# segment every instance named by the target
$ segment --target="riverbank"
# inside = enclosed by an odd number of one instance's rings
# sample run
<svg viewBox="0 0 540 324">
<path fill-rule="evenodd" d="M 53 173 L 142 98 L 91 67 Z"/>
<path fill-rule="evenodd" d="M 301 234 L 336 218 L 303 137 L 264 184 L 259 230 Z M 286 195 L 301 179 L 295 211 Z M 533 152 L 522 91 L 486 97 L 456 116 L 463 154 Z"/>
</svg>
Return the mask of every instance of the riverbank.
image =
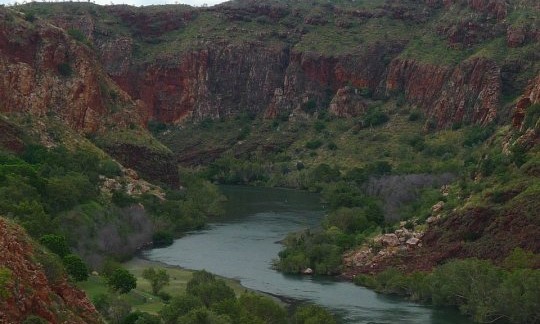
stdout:
<svg viewBox="0 0 540 324">
<path fill-rule="evenodd" d="M 121 296 L 121 299 L 131 306 L 134 310 L 146 312 L 152 314 L 157 314 L 165 304 L 158 296 L 153 295 L 149 281 L 143 278 L 142 274 L 145 269 L 152 267 L 156 269 L 164 269 L 170 277 L 169 285 L 165 286 L 162 291 L 172 296 L 176 296 L 185 294 L 187 282 L 191 279 L 195 271 L 172 265 L 161 262 L 148 260 L 141 256 L 137 256 L 121 265 L 137 278 L 137 287 L 128 293 Z M 91 275 L 88 280 L 77 284 L 79 288 L 85 291 L 91 301 L 103 294 L 109 293 L 106 279 L 98 275 Z M 268 294 L 242 286 L 238 280 L 217 276 L 224 280 L 229 287 L 239 296 L 246 292 L 252 292 L 270 298 L 278 303 L 282 306 L 287 306 L 293 303 L 291 300 Z"/>
</svg>

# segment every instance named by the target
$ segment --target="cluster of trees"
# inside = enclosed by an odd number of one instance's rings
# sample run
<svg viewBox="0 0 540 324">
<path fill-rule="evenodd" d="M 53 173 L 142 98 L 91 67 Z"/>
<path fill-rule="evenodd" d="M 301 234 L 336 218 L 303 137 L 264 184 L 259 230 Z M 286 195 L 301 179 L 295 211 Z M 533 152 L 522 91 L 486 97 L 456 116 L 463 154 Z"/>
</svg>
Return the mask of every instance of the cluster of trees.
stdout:
<svg viewBox="0 0 540 324">
<path fill-rule="evenodd" d="M 537 323 L 540 319 L 540 311 L 537 304 L 540 299 L 540 270 L 531 268 L 538 260 L 534 254 L 517 248 L 503 263 L 504 267 L 495 266 L 490 261 L 474 259 L 454 260 L 438 267 L 432 273 L 416 272 L 409 274 L 404 274 L 394 268 L 388 269 L 374 276 L 358 275 L 355 279 L 356 284 L 369 287 L 381 292 L 408 296 L 414 300 L 442 306 L 456 306 L 465 314 L 472 316 L 475 321 L 485 323 L 501 320 L 514 323 Z"/>
<path fill-rule="evenodd" d="M 329 324 L 336 323 L 334 318 L 324 309 L 316 306 L 309 306 L 299 307 L 291 319 L 285 309 L 271 299 L 252 293 L 243 293 L 240 297 L 236 297 L 234 291 L 226 285 L 224 281 L 205 271 L 194 273 L 193 278 L 188 282 L 185 295 L 174 297 L 159 313 L 164 323 L 194 323 L 229 323 L 233 324 L 254 323 L 322 323 Z"/>
<path fill-rule="evenodd" d="M 187 324 L 198 324 L 202 323 L 215 324 L 291 323 L 300 324 L 335 324 L 336 322 L 332 315 L 323 308 L 310 305 L 298 307 L 296 311 L 291 318 L 287 310 L 271 299 L 252 293 L 245 292 L 238 296 L 224 281 L 205 271 L 194 272 L 192 279 L 187 284 L 185 294 L 180 295 L 164 300 L 165 304 L 156 316 L 138 311 L 132 311 L 131 306 L 116 294 L 106 294 L 98 295 L 94 300 L 95 306 L 110 323 L 129 324 L 133 323 L 142 324 L 174 324 L 178 323 Z M 168 274 L 162 269 L 147 268 L 142 275 L 151 282 L 153 291 L 156 296 L 168 281 Z"/>
</svg>

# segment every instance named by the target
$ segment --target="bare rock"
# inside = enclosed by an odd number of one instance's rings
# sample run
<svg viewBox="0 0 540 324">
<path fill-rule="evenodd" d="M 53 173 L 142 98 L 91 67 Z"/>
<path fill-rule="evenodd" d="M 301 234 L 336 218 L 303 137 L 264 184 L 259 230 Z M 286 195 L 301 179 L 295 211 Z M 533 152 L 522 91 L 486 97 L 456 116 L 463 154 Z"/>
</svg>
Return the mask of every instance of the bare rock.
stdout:
<svg viewBox="0 0 540 324">
<path fill-rule="evenodd" d="M 435 214 L 440 212 L 443 208 L 445 204 L 443 201 L 440 201 L 438 202 L 434 205 L 432 207 L 432 213 Z"/>
<path fill-rule="evenodd" d="M 413 238 L 408 239 L 406 242 L 407 246 L 409 246 L 413 247 L 418 245 L 420 241 L 420 239 L 412 237 Z"/>
</svg>

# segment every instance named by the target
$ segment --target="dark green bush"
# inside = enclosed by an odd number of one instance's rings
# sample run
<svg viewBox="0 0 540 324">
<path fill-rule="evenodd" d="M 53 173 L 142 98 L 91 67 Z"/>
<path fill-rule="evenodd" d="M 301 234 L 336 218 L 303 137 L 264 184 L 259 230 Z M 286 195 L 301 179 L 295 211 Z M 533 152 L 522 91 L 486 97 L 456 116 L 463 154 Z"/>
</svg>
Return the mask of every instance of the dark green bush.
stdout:
<svg viewBox="0 0 540 324">
<path fill-rule="evenodd" d="M 74 73 L 70 64 L 66 62 L 59 64 L 57 68 L 60 75 L 65 77 L 69 77 Z"/>
<path fill-rule="evenodd" d="M 364 126 L 369 127 L 374 127 L 379 126 L 385 123 L 389 120 L 389 116 L 379 108 L 371 108 L 373 109 L 369 109 L 365 116 L 364 115 L 363 122 Z"/>
<path fill-rule="evenodd" d="M 417 111 L 411 111 L 408 117 L 409 122 L 410 121 L 417 121 L 421 119 L 422 117 L 422 116 L 421 112 Z"/>
<path fill-rule="evenodd" d="M 321 140 L 317 139 L 309 141 L 305 144 L 305 146 L 306 148 L 314 150 L 320 148 L 322 145 L 323 144 Z"/>
<path fill-rule="evenodd" d="M 523 124 L 526 128 L 534 128 L 538 122 L 538 121 L 540 117 L 540 103 L 536 103 L 527 108 L 524 119 Z"/>
<path fill-rule="evenodd" d="M 491 136 L 495 132 L 495 127 L 491 125 L 485 126 L 474 125 L 466 130 L 464 134 L 463 146 L 470 147 L 481 144 Z"/>
<path fill-rule="evenodd" d="M 80 42 L 84 42 L 86 39 L 86 37 L 82 31 L 78 29 L 70 28 L 67 31 L 70 36 L 76 40 Z"/>
<path fill-rule="evenodd" d="M 71 250 L 67 242 L 66 238 L 62 235 L 48 234 L 41 237 L 39 241 L 42 245 L 46 247 L 52 252 L 56 254 L 62 258 L 71 253 Z"/>
<path fill-rule="evenodd" d="M 171 232 L 159 231 L 155 233 L 154 233 L 152 238 L 152 242 L 154 247 L 164 247 L 172 245 L 174 241 L 174 237 Z"/>
<path fill-rule="evenodd" d="M 88 279 L 88 268 L 81 258 L 74 254 L 70 254 L 63 257 L 63 263 L 65 267 L 68 274 L 76 281 L 84 281 Z"/>
</svg>

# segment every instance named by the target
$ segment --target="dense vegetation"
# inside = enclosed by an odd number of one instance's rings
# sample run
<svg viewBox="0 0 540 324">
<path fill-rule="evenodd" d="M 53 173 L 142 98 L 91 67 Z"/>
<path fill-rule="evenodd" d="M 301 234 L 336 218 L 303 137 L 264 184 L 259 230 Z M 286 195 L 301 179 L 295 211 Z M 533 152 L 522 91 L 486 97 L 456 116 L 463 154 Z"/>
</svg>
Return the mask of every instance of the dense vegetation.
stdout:
<svg viewBox="0 0 540 324">
<path fill-rule="evenodd" d="M 353 280 L 357 284 L 372 288 L 380 292 L 409 296 L 412 300 L 429 303 L 439 306 L 451 305 L 459 307 L 460 311 L 471 316 L 478 322 L 489 322 L 506 321 L 514 323 L 537 323 L 540 319 L 540 313 L 538 306 L 540 295 L 538 288 L 540 284 L 540 270 L 531 268 L 538 265 L 538 255 L 518 249 L 507 257 L 502 267 L 493 265 L 490 261 L 474 259 L 454 260 L 438 267 L 432 273 L 417 272 L 406 274 L 402 273 L 394 268 L 390 268 L 374 276 L 359 275 Z"/>
<path fill-rule="evenodd" d="M 85 280 L 89 270 L 82 260 L 89 262 L 91 269 L 99 270 L 106 256 L 122 259 L 131 256 L 141 245 L 154 238 L 157 245 L 170 244 L 173 237 L 187 230 L 204 227 L 207 217 L 221 214 L 220 201 L 222 197 L 215 187 L 205 181 L 187 173 L 183 176 L 185 188 L 181 190 L 165 189 L 127 177 L 123 168 L 106 154 L 84 139 L 79 139 L 77 145 L 73 145 L 78 135 L 58 131 L 55 145 L 48 148 L 33 140 L 31 135 L 23 138 L 26 143 L 24 150 L 18 153 L 0 150 L 0 214 L 15 220 L 25 228 L 30 235 L 57 255 L 61 259 L 69 274 L 76 280 Z"/>
</svg>

